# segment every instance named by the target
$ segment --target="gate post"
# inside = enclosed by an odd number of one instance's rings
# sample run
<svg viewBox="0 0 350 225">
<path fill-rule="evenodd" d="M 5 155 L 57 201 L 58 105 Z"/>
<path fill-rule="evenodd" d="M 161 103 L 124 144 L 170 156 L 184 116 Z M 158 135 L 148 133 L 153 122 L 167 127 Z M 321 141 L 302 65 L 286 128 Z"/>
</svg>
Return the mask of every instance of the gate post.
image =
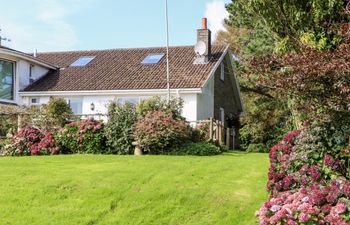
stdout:
<svg viewBox="0 0 350 225">
<path fill-rule="evenodd" d="M 210 117 L 209 128 L 209 140 L 212 141 L 213 141 L 213 119 L 214 118 Z"/>
<path fill-rule="evenodd" d="M 227 128 L 226 131 L 226 145 L 229 150 L 230 148 L 230 135 L 231 137 L 230 132 L 230 128 Z"/>
</svg>

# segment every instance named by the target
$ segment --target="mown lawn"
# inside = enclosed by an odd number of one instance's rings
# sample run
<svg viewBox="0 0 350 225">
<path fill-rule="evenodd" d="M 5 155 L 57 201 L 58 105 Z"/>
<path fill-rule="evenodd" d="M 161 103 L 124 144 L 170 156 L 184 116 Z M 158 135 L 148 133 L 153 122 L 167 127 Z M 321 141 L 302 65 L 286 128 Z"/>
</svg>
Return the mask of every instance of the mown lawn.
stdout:
<svg viewBox="0 0 350 225">
<path fill-rule="evenodd" d="M 268 159 L 267 154 L 253 154 L 232 153 L 219 156 L 211 157 L 141 156 L 143 157 L 125 156 L 78 155 L 40 157 L 0 158 L 0 224 L 30 225 L 63 224 L 75 225 L 82 224 L 86 225 L 103 224 L 107 225 L 116 224 L 182 224 L 242 224 L 247 225 L 256 223 L 254 213 L 267 198 L 265 187 L 267 177 Z"/>
</svg>

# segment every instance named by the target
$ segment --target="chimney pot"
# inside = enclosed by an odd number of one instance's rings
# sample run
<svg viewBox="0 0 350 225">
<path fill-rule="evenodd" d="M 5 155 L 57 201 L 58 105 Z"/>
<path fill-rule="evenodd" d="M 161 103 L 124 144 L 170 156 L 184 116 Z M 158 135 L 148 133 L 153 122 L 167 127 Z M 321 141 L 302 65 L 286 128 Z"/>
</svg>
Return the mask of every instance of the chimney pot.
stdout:
<svg viewBox="0 0 350 225">
<path fill-rule="evenodd" d="M 207 18 L 202 18 L 202 29 L 207 29 Z"/>
</svg>

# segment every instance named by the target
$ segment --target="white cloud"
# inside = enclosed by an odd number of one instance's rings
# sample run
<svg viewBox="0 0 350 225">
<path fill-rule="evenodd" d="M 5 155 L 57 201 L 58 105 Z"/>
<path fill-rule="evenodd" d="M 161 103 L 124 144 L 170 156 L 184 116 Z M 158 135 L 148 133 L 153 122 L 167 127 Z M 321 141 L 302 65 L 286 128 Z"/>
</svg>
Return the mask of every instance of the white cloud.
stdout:
<svg viewBox="0 0 350 225">
<path fill-rule="evenodd" d="M 214 39 L 216 38 L 217 34 L 221 31 L 226 31 L 226 29 L 224 25 L 224 19 L 226 19 L 229 15 L 225 7 L 225 4 L 223 0 L 214 0 L 213 2 L 209 3 L 207 3 L 206 8 L 205 16 L 208 20 L 208 25 L 210 30 L 212 31 Z"/>
<path fill-rule="evenodd" d="M 30 8 L 26 10 L 12 11 L 2 7 L 0 10 L 0 27 L 2 30 L 1 34 L 11 39 L 11 42 L 3 43 L 5 45 L 26 52 L 32 52 L 36 50 L 41 51 L 46 51 L 71 50 L 78 42 L 78 38 L 73 26 L 70 23 L 68 19 L 69 16 L 79 12 L 81 6 L 90 1 L 74 0 L 33 0 Z"/>
</svg>

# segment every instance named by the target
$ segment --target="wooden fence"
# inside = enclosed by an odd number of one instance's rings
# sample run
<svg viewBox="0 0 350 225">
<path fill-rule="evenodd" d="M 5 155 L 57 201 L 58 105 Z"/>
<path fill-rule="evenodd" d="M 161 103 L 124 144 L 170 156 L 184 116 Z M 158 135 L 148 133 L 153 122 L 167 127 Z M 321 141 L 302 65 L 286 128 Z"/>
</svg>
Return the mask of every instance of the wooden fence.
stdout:
<svg viewBox="0 0 350 225">
<path fill-rule="evenodd" d="M 191 121 L 190 124 L 196 127 L 200 124 L 208 124 L 209 128 L 208 129 L 208 137 L 209 141 L 225 146 L 229 149 L 233 149 L 235 145 L 235 129 L 233 128 L 227 128 L 223 122 L 212 118 L 208 119 L 210 120 Z"/>
</svg>

